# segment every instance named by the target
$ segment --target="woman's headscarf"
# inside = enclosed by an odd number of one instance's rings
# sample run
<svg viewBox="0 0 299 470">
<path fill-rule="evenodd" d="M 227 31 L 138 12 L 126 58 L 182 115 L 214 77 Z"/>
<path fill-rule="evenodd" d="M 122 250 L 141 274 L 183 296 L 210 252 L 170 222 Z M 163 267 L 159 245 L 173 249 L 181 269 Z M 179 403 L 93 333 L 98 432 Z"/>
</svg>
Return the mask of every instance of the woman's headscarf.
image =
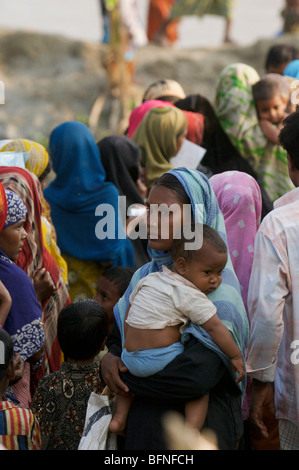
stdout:
<svg viewBox="0 0 299 470">
<path fill-rule="evenodd" d="M 118 190 L 120 194 L 126 196 L 127 207 L 136 203 L 143 204 L 144 202 L 137 188 L 136 183 L 140 176 L 141 151 L 138 145 L 130 139 L 124 136 L 108 136 L 104 138 L 97 143 L 100 153 L 100 158 L 106 174 L 106 180 L 114 184 Z"/>
<path fill-rule="evenodd" d="M 197 145 L 201 145 L 202 144 L 204 129 L 204 116 L 200 113 L 198 113 L 190 111 L 182 110 L 188 121 L 187 131 L 186 138 L 187 139 Z"/>
<path fill-rule="evenodd" d="M 247 317 L 240 291 L 240 287 L 229 255 L 227 264 L 224 270 L 222 283 L 215 291 L 208 295 L 209 299 L 214 303 L 217 308 L 217 314 L 231 332 L 240 349 L 244 354 L 248 339 L 248 324 Z M 195 170 L 191 170 L 186 168 L 177 168 L 168 172 L 175 176 L 181 184 L 190 200 L 193 215 L 198 214 L 199 204 L 202 209 L 202 223 L 206 224 L 214 228 L 221 236 L 227 245 L 227 239 L 224 219 L 219 207 L 215 194 L 207 178 L 201 173 Z M 148 249 L 152 257 L 151 262 L 145 265 L 135 272 L 128 288 L 124 295 L 119 301 L 114 308 L 115 318 L 121 334 L 122 340 L 124 337 L 123 332 L 124 320 L 129 303 L 130 295 L 140 279 L 152 272 L 162 271 L 162 264 L 171 267 L 172 263 L 171 257 L 169 252 L 164 252 Z M 205 331 L 201 328 L 191 323 L 190 326 L 185 330 L 185 334 L 190 334 L 194 336 L 209 348 L 215 351 L 223 360 L 229 371 L 231 371 L 230 361 L 228 359 Z M 199 220 L 197 215 L 195 219 Z"/>
<path fill-rule="evenodd" d="M 27 209 L 27 217 L 24 227 L 27 233 L 27 237 L 23 244 L 22 250 L 16 262 L 19 267 L 24 270 L 31 280 L 40 269 L 44 268 L 49 272 L 57 290 L 54 294 L 47 298 L 42 303 L 42 309 L 46 340 L 46 352 L 50 370 L 54 371 L 58 370 L 60 363 L 60 349 L 57 338 L 57 319 L 60 312 L 63 307 L 70 303 L 68 291 L 58 267 L 53 258 L 44 246 L 41 222 L 41 187 L 39 181 L 35 175 L 26 169 L 14 167 L 0 167 L 0 180 L 4 187 L 11 190 L 19 196 L 25 204 Z"/>
<path fill-rule="evenodd" d="M 126 208 L 128 216 L 128 208 L 134 204 L 144 205 L 144 201 L 137 188 L 137 181 L 140 177 L 140 170 L 141 152 L 139 146 L 130 139 L 124 136 L 107 136 L 97 143 L 100 153 L 102 163 L 106 173 L 106 180 L 114 184 L 119 191 L 120 195 L 126 197 Z M 134 256 L 135 266 L 139 267 L 149 260 L 146 241 L 138 238 L 135 240 L 131 240 L 134 250 Z"/>
<path fill-rule="evenodd" d="M 155 180 L 164 173 L 172 168 L 170 160 L 177 152 L 177 138 L 186 130 L 188 123 L 187 119 L 182 111 L 174 107 L 166 107 L 162 108 L 153 108 L 149 110 L 139 125 L 131 139 L 138 144 L 141 149 L 146 176 L 146 183 L 149 189 Z"/>
<path fill-rule="evenodd" d="M 155 100 L 159 100 L 168 101 L 172 103 L 179 99 L 183 99 L 185 97 L 185 93 L 181 85 L 177 81 L 170 79 L 158 79 L 150 84 L 145 91 L 143 96 L 142 101 Z"/>
<path fill-rule="evenodd" d="M 7 200 L 4 187 L 0 182 L 0 232 L 1 232 L 3 228 L 7 218 Z"/>
<path fill-rule="evenodd" d="M 123 225 L 118 208 L 118 200 L 119 192 L 112 183 L 105 181 L 106 175 L 101 160 L 99 150 L 92 134 L 86 125 L 80 122 L 70 121 L 60 125 L 53 130 L 50 136 L 49 151 L 56 177 L 52 183 L 44 190 L 44 194 L 51 207 L 51 216 L 56 229 L 58 245 L 63 253 L 82 260 L 104 262 L 112 262 L 112 266 L 134 266 L 134 260 L 133 249 L 130 241 L 125 236 Z M 112 238 L 99 239 L 96 235 L 96 225 L 99 220 L 96 214 L 97 207 L 104 204 L 108 205 L 113 213 L 110 222 L 116 226 Z"/>
<path fill-rule="evenodd" d="M 41 322 L 42 316 L 41 308 L 37 300 L 32 283 L 24 272 L 10 260 L 0 247 L 0 280 L 4 285 L 10 294 L 12 301 L 11 308 L 3 326 L 6 331 L 11 335 L 14 345 L 14 352 L 19 354 L 24 362 L 42 349 L 45 336 Z M 16 223 L 23 219 L 27 212 L 26 206 L 20 197 L 12 191 L 4 189 L 4 187 L 0 182 L 0 231 L 11 225 Z"/>
<path fill-rule="evenodd" d="M 220 209 L 223 213 L 228 241 L 228 245 L 231 258 L 234 269 L 240 284 L 242 298 L 248 314 L 247 302 L 248 288 L 254 253 L 254 245 L 256 233 L 260 224 L 261 218 L 261 193 L 258 185 L 254 178 L 247 174 L 237 171 L 229 171 L 212 176 L 209 181 L 216 195 Z"/>
<path fill-rule="evenodd" d="M 155 107 L 170 107 L 174 106 L 172 103 L 155 99 L 156 100 L 149 100 L 145 101 L 139 106 L 133 109 L 129 117 L 128 129 L 127 134 L 129 138 L 131 138 L 140 123 L 149 110 Z"/>
<path fill-rule="evenodd" d="M 293 77 L 294 78 L 299 79 L 299 61 L 298 59 L 290 62 L 286 67 L 283 73 L 283 76 Z"/>
<path fill-rule="evenodd" d="M 10 226 L 15 224 L 24 218 L 25 218 L 26 214 L 27 214 L 27 210 L 25 205 L 18 195 L 13 192 L 9 190 L 5 190 L 6 197 L 7 203 L 7 216 L 3 228 Z"/>
<path fill-rule="evenodd" d="M 1 152 L 7 151 L 20 152 L 28 152 L 28 159 L 26 160 L 25 167 L 39 178 L 40 182 L 44 178 L 46 173 L 49 166 L 51 167 L 48 152 L 44 146 L 36 142 L 26 139 L 15 139 L 9 141 L 1 147 Z"/>
<path fill-rule="evenodd" d="M 48 175 L 52 168 L 48 153 L 46 149 L 42 144 L 26 139 L 14 139 L 16 140 L 11 140 L 1 147 L 0 152 L 5 152 L 9 151 L 14 152 L 28 152 L 28 159 L 26 160 L 25 167 L 30 171 L 36 175 L 41 183 Z M 49 204 L 47 202 L 44 197 L 43 192 L 41 192 L 42 218 L 42 228 L 44 243 L 58 266 L 62 274 L 64 282 L 67 283 L 67 265 L 64 259 L 63 259 L 57 246 L 57 240 L 56 231 L 52 221 Z"/>
<path fill-rule="evenodd" d="M 248 65 L 240 63 L 236 63 L 225 67 L 220 74 L 217 85 L 215 107 L 216 113 L 223 128 L 231 140 L 233 144 L 244 157 L 250 162 L 260 178 L 272 202 L 280 197 L 287 192 L 294 188 L 289 176 L 286 151 L 282 149 L 280 145 L 273 144 L 267 140 L 260 127 L 252 92 L 252 85 L 261 79 L 255 69 Z"/>
</svg>

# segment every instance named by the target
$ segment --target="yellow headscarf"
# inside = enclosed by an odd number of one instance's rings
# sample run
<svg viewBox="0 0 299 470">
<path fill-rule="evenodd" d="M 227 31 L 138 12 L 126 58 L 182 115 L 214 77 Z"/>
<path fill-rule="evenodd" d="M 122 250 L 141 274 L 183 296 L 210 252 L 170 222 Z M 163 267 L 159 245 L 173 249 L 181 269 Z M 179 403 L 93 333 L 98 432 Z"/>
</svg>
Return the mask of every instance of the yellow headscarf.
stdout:
<svg viewBox="0 0 299 470">
<path fill-rule="evenodd" d="M 162 108 L 153 108 L 147 112 L 134 133 L 132 139 L 141 149 L 143 159 L 142 164 L 145 168 L 147 185 L 150 190 L 154 181 L 164 173 L 173 168 L 169 160 L 177 153 L 177 138 L 186 130 L 188 123 L 187 118 L 181 110 L 175 107 L 164 107 Z"/>
<path fill-rule="evenodd" d="M 50 161 L 48 152 L 42 144 L 26 139 L 14 139 L 16 140 L 11 140 L 0 149 L 0 152 L 5 152 L 9 151 L 16 152 L 29 152 L 29 157 L 25 165 L 27 169 L 36 175 L 41 180 L 44 173 L 48 166 Z M 45 246 L 56 262 L 61 272 L 64 282 L 67 283 L 67 265 L 65 261 L 62 257 L 59 249 L 56 243 L 56 233 L 50 214 L 50 207 L 41 193 L 42 211 L 42 222 L 43 239 Z"/>
<path fill-rule="evenodd" d="M 22 139 L 10 140 L 6 145 L 1 148 L 1 152 L 2 151 L 29 152 L 29 157 L 25 165 L 27 169 L 36 175 L 40 180 L 40 178 L 48 166 L 49 162 L 49 156 L 47 151 L 44 146 L 36 142 L 30 140 Z"/>
</svg>

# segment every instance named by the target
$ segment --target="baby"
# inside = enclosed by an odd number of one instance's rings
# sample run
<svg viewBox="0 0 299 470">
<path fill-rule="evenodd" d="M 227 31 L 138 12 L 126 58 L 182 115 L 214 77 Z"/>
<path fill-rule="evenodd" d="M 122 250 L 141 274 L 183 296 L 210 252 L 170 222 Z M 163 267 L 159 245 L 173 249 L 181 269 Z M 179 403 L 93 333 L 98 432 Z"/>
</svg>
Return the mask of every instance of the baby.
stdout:
<svg viewBox="0 0 299 470">
<path fill-rule="evenodd" d="M 280 75 L 275 73 L 273 74 L 269 74 L 263 77 L 256 83 L 252 87 L 253 96 L 255 103 L 260 126 L 267 139 L 273 144 L 278 145 L 279 143 L 278 135 L 282 127 L 282 122 L 288 114 L 287 109 L 290 104 L 290 89 L 288 80 Z"/>
<path fill-rule="evenodd" d="M 184 347 L 180 339 L 183 331 L 189 321 L 201 326 L 230 359 L 233 371 L 238 372 L 237 383 L 244 379 L 245 371 L 242 355 L 230 332 L 216 315 L 216 308 L 206 295 L 218 288 L 222 280 L 222 272 L 226 265 L 228 257 L 226 244 L 215 230 L 203 224 L 203 243 L 200 249 L 194 250 L 187 250 L 185 246 L 187 240 L 182 237 L 173 241 L 172 250 L 173 266 L 171 270 L 164 266 L 162 271 L 149 274 L 140 280 L 130 297 L 130 306 L 127 311 L 124 332 L 125 337 L 122 360 L 130 372 L 135 376 L 144 377 L 152 375 L 161 370 L 179 354 L 183 352 Z M 208 405 L 208 394 L 186 404 L 185 410 L 186 422 L 189 426 L 200 430 L 204 423 Z M 116 410 L 110 424 L 110 431 L 121 433 L 125 430 L 126 418 L 133 399 L 122 396 L 116 395 Z"/>
</svg>

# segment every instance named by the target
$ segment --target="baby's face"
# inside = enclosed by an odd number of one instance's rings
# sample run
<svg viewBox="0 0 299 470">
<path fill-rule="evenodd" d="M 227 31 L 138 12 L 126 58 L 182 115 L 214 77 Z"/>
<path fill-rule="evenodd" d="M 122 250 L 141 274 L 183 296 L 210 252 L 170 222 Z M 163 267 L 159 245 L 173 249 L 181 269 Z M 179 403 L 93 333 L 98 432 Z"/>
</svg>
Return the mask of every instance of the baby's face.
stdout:
<svg viewBox="0 0 299 470">
<path fill-rule="evenodd" d="M 274 124 L 278 124 L 284 119 L 287 101 L 280 96 L 275 96 L 269 100 L 257 100 L 256 105 L 259 119 L 263 119 L 268 121 Z"/>
<path fill-rule="evenodd" d="M 199 289 L 205 294 L 208 294 L 218 288 L 222 281 L 222 272 L 226 265 L 227 261 L 227 253 L 221 253 L 214 249 L 209 247 L 204 252 L 200 254 L 200 257 L 194 256 L 191 261 L 186 262 L 184 277 L 194 284 Z"/>
</svg>

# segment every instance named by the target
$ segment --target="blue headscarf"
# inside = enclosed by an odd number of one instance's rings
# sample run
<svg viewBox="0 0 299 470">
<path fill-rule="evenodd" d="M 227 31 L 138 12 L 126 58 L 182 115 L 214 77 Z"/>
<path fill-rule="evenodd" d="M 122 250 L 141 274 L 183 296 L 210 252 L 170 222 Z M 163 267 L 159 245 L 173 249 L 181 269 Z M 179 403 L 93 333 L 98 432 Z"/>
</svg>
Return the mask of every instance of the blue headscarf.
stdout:
<svg viewBox="0 0 299 470">
<path fill-rule="evenodd" d="M 228 257 L 227 264 L 223 272 L 221 285 L 213 292 L 208 295 L 209 299 L 215 304 L 218 316 L 230 331 L 244 356 L 245 349 L 248 341 L 249 330 L 247 316 L 241 295 L 239 283 L 233 268 L 230 257 Z M 191 202 L 192 210 L 196 221 L 200 220 L 196 212 L 196 205 L 203 205 L 202 222 L 214 228 L 220 235 L 227 244 L 227 239 L 224 219 L 213 190 L 207 178 L 203 174 L 198 171 L 185 168 L 177 168 L 168 172 L 176 177 L 182 185 Z M 161 271 L 163 266 L 172 267 L 172 260 L 169 252 L 156 251 L 149 249 L 152 258 L 151 262 L 143 266 L 137 271 L 133 275 L 130 285 L 124 295 L 119 301 L 114 308 L 115 318 L 121 333 L 122 341 L 124 337 L 123 330 L 125 314 L 129 305 L 129 301 L 130 295 L 140 279 L 152 272 Z M 202 328 L 191 323 L 186 329 L 183 336 L 183 341 L 191 334 L 200 341 L 219 355 L 233 377 L 230 360 L 214 342 L 210 336 Z M 245 379 L 240 386 L 243 392 L 245 387 Z"/>
<path fill-rule="evenodd" d="M 51 215 L 57 234 L 57 243 L 62 253 L 84 260 L 103 262 L 112 262 L 112 266 L 120 265 L 125 266 L 134 266 L 134 257 L 132 244 L 125 234 L 118 208 L 118 200 L 119 192 L 113 184 L 105 181 L 106 175 L 102 165 L 99 151 L 94 138 L 87 126 L 79 122 L 71 121 L 60 125 L 53 130 L 50 136 L 49 151 L 56 178 L 44 191 L 44 195 L 51 208 Z M 96 226 L 100 219 L 96 214 L 96 208 L 101 204 L 109 204 L 113 212 L 108 224 L 114 223 L 115 227 L 114 239 L 110 238 L 99 239 L 96 235 Z M 103 213 L 103 218 L 107 218 L 107 213 Z"/>
<path fill-rule="evenodd" d="M 284 76 L 287 76 L 299 79 L 299 61 L 298 59 L 290 62 L 286 67 L 283 73 Z"/>
</svg>

